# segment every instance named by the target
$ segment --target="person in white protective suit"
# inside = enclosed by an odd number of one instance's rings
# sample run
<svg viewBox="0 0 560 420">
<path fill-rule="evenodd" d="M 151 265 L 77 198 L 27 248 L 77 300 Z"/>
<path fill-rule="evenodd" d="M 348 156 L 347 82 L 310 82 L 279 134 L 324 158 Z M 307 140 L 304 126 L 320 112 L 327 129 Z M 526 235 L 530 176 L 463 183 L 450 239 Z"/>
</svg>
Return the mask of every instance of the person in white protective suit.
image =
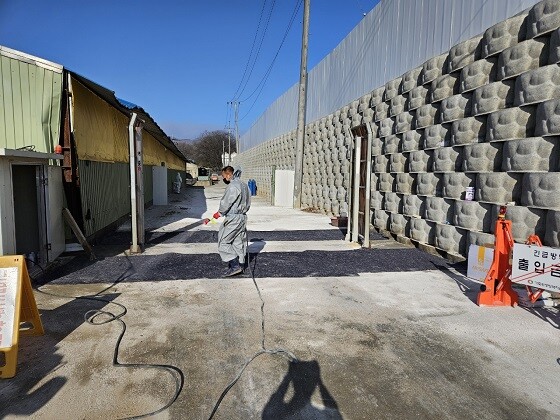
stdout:
<svg viewBox="0 0 560 420">
<path fill-rule="evenodd" d="M 222 169 L 223 182 L 228 185 L 220 202 L 219 210 L 212 216 L 217 219 L 222 216 L 225 218 L 219 229 L 218 238 L 218 249 L 220 256 L 223 261 L 228 263 L 228 268 L 224 275 L 227 277 L 236 275 L 242 273 L 244 269 L 247 250 L 247 234 L 246 230 L 247 218 L 247 213 L 250 207 L 250 193 L 247 184 L 239 179 L 240 171 L 234 171 L 234 167 L 227 166 Z"/>
</svg>

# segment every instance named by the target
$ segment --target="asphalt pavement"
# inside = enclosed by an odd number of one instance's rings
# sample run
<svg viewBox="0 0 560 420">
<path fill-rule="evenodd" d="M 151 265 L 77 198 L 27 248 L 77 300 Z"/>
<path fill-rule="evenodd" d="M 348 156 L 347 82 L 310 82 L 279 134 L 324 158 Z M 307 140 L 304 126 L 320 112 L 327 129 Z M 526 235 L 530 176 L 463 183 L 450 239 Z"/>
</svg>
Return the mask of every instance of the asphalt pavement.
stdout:
<svg viewBox="0 0 560 420">
<path fill-rule="evenodd" d="M 274 419 L 560 419 L 560 315 L 554 308 L 480 308 L 475 304 L 478 285 L 463 277 L 463 267 L 373 233 L 371 250 L 345 241 L 343 231 L 330 225 L 327 215 L 270 206 L 265 199 L 255 197 L 249 214 L 250 265 L 243 275 L 226 279 L 221 276 L 226 267 L 219 259 L 216 242 L 219 222 L 205 225 L 200 221 L 216 212 L 224 186 L 220 184 L 209 187 L 190 187 L 170 196 L 170 204 L 146 210 L 147 244 L 143 254 L 129 256 L 130 226 L 126 224 L 94 245 L 98 260 L 92 262 L 82 254 L 64 255 L 46 274 L 34 280 L 36 296 L 46 335 L 21 338 L 16 378 L 0 381 L 0 418 L 73 419 L 125 418 L 153 413 L 152 419 Z"/>
</svg>

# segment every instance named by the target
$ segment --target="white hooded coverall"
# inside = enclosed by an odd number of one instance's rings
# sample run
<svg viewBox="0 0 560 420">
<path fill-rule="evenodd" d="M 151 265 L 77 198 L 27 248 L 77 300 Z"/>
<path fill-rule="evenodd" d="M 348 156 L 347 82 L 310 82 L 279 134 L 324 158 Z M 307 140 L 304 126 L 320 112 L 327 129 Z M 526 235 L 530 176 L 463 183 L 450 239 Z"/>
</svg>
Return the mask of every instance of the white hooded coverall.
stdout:
<svg viewBox="0 0 560 420">
<path fill-rule="evenodd" d="M 236 177 L 228 185 L 220 202 L 219 213 L 226 219 L 220 226 L 218 234 L 218 250 L 222 261 L 228 262 L 238 257 L 240 264 L 244 264 L 247 250 L 247 232 L 246 234 L 247 213 L 250 207 L 250 193 L 247 184 Z"/>
</svg>

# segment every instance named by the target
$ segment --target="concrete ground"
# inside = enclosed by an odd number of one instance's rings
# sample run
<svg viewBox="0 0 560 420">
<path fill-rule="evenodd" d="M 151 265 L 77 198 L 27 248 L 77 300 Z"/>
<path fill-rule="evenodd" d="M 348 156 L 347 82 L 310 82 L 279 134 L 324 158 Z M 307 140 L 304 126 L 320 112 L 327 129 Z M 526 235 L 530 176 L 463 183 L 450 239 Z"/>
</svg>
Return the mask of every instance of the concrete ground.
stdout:
<svg viewBox="0 0 560 420">
<path fill-rule="evenodd" d="M 208 419 L 223 391 L 256 352 L 280 347 L 294 354 L 299 361 L 290 361 L 280 355 L 262 354 L 253 360 L 221 402 L 213 418 L 224 419 L 560 419 L 560 315 L 554 309 L 480 308 L 474 303 L 479 286 L 460 275 L 461 267 L 373 234 L 371 250 L 345 242 L 343 233 L 331 226 L 326 216 L 269 206 L 263 199 L 255 198 L 249 215 L 250 269 L 241 277 L 222 279 L 223 266 L 215 249 L 218 224 L 202 225 L 199 220 L 216 212 L 223 189 L 223 184 L 205 188 L 192 187 L 172 197 L 169 206 L 154 207 L 147 211 L 148 245 L 143 255 L 125 255 L 131 236 L 126 226 L 94 247 L 100 259 L 92 263 L 82 255 L 61 258 L 60 265 L 35 282 L 39 289 L 35 294 L 46 332 L 44 336 L 21 338 L 17 376 L 0 382 L 0 418 L 74 419 L 123 418 L 155 412 L 173 400 L 177 385 L 183 389 L 170 407 L 151 417 L 161 419 Z M 83 320 L 87 310 L 104 310 L 119 317 L 110 323 L 110 315 L 98 315 L 93 326 Z M 126 328 L 118 353 L 118 362 L 134 367 L 113 366 L 114 349 L 124 324 Z M 87 296 L 93 299 L 78 299 L 59 296 Z"/>
</svg>

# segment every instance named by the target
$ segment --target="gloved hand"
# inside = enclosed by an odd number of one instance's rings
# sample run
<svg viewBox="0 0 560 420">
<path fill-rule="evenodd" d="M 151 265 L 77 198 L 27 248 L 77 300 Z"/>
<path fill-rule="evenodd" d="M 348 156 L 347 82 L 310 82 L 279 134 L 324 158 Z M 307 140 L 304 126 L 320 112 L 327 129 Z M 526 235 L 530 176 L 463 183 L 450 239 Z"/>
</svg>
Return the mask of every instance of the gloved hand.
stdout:
<svg viewBox="0 0 560 420">
<path fill-rule="evenodd" d="M 206 226 L 210 221 L 210 219 L 206 218 L 205 218 L 203 222 Z"/>
<path fill-rule="evenodd" d="M 219 212 L 215 212 L 217 213 L 214 213 L 213 218 L 216 219 L 217 219 L 221 217 L 221 214 Z"/>
</svg>

